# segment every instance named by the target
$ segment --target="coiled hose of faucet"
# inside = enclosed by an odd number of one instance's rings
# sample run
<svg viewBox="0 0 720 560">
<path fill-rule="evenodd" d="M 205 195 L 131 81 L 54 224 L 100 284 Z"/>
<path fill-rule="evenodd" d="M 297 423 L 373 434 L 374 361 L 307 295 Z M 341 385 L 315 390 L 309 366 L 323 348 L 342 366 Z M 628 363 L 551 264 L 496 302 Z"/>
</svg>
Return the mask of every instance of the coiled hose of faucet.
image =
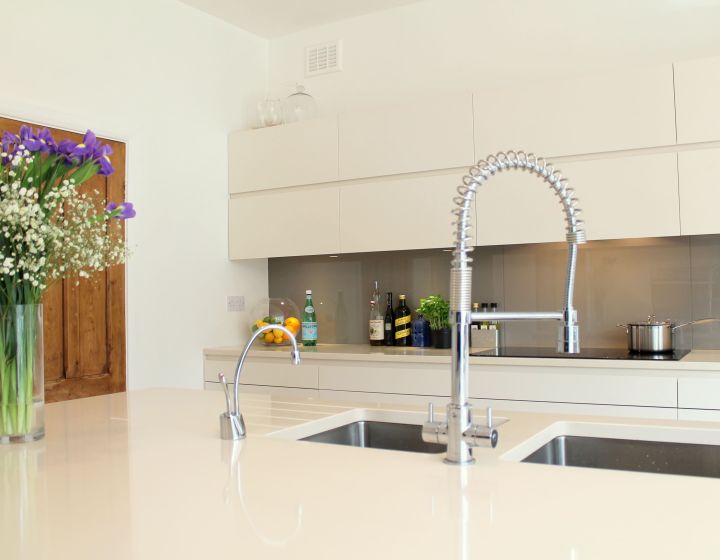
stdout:
<svg viewBox="0 0 720 560">
<path fill-rule="evenodd" d="M 586 235 L 582 226 L 584 222 L 577 216 L 582 212 L 577 206 L 578 201 L 573 190 L 560 171 L 555 169 L 553 165 L 531 153 L 508 151 L 495 154 L 477 162 L 463 178 L 463 184 L 457 188 L 458 195 L 453 200 L 456 206 L 452 211 L 456 218 L 453 224 L 456 228 L 455 245 L 451 267 L 451 311 L 462 312 L 471 310 L 472 259 L 468 254 L 473 251 L 470 234 L 471 224 L 470 209 L 477 189 L 495 174 L 512 169 L 525 170 L 544 180 L 553 190 L 563 207 L 566 224 L 566 239 L 569 245 L 565 298 L 566 310 L 572 310 L 577 249 L 577 244 L 586 243 Z"/>
</svg>

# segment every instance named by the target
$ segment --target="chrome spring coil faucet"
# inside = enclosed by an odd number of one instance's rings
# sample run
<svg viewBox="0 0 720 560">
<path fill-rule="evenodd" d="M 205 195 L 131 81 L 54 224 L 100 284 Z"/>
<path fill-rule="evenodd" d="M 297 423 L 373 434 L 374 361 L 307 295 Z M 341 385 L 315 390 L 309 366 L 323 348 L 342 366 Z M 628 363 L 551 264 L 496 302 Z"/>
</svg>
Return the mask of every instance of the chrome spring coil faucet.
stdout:
<svg viewBox="0 0 720 560">
<path fill-rule="evenodd" d="M 471 449 L 477 446 L 496 446 L 498 438 L 497 431 L 490 425 L 473 425 L 471 407 L 468 401 L 468 370 L 471 322 L 487 320 L 503 321 L 514 320 L 560 320 L 557 350 L 564 353 L 579 353 L 579 331 L 576 311 L 573 306 L 574 285 L 578 244 L 586 243 L 586 238 L 573 190 L 561 173 L 543 159 L 524 152 L 507 151 L 488 156 L 470 168 L 457 190 L 459 195 L 453 199 L 456 231 L 451 269 L 450 308 L 452 337 L 451 376 L 451 401 L 447 408 L 446 422 L 436 422 L 430 413 L 429 421 L 423 426 L 423 439 L 428 442 L 447 444 L 446 462 L 454 464 L 468 464 L 474 462 Z M 559 199 L 565 215 L 568 256 L 563 312 L 499 312 L 487 313 L 471 311 L 472 259 L 469 254 L 473 249 L 469 233 L 471 226 L 470 210 L 477 189 L 492 176 L 507 170 L 523 170 L 535 175 L 548 184 Z"/>
</svg>

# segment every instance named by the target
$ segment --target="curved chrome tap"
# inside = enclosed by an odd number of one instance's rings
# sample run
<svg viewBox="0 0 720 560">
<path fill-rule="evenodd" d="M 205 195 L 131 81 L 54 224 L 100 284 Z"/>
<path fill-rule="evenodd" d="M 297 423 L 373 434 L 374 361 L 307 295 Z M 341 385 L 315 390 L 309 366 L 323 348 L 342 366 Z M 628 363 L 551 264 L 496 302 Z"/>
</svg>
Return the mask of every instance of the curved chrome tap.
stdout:
<svg viewBox="0 0 720 560">
<path fill-rule="evenodd" d="M 465 464 L 474 462 L 470 448 L 482 444 L 496 447 L 497 433 L 492 426 L 473 426 L 471 408 L 468 402 L 468 373 L 470 325 L 472 321 L 493 320 L 538 320 L 549 319 L 561 321 L 558 340 L 558 352 L 579 353 L 579 331 L 576 311 L 573 306 L 574 284 L 578 244 L 586 243 L 586 238 L 573 190 L 561 173 L 543 159 L 524 152 L 510 152 L 491 155 L 470 168 L 453 200 L 457 207 L 453 210 L 456 220 L 455 246 L 451 266 L 450 308 L 452 331 L 452 372 L 451 401 L 447 409 L 447 422 L 439 423 L 430 420 L 425 426 L 423 437 L 427 440 L 448 444 L 446 463 Z M 548 183 L 562 204 L 566 223 L 566 239 L 569 245 L 564 308 L 563 312 L 509 312 L 481 313 L 471 311 L 472 259 L 469 254 L 473 249 L 469 232 L 471 225 L 470 208 L 477 189 L 495 174 L 512 169 L 529 171 Z"/>
<path fill-rule="evenodd" d="M 221 439 L 236 440 L 244 438 L 246 434 L 246 431 L 243 418 L 239 408 L 239 382 L 242 369 L 250 348 L 257 338 L 263 333 L 277 329 L 280 330 L 289 337 L 292 345 L 292 349 L 290 353 L 293 365 L 299 365 L 300 361 L 300 354 L 295 336 L 290 330 L 283 326 L 278 324 L 271 324 L 260 328 L 254 332 L 246 344 L 237 363 L 234 379 L 234 397 L 231 408 L 229 396 L 226 392 L 227 411 L 220 415 L 220 427 Z M 225 389 L 227 389 L 224 376 L 221 372 L 218 376 Z"/>
</svg>

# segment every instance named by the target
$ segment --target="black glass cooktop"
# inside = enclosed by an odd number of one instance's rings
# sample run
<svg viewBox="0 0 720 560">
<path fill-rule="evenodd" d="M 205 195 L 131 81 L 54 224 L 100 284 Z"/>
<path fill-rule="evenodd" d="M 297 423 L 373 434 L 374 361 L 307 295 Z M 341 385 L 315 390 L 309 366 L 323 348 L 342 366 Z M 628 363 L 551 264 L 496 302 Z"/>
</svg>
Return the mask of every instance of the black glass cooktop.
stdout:
<svg viewBox="0 0 720 560">
<path fill-rule="evenodd" d="M 558 353 L 554 348 L 540 347 L 506 347 L 504 348 L 487 350 L 471 353 L 471 356 L 481 357 L 485 356 L 500 357 L 554 358 L 589 359 L 639 360 L 649 360 L 678 361 L 690 352 L 686 349 L 677 349 L 672 352 L 660 353 L 633 353 L 624 348 L 581 348 L 581 352 L 577 354 Z"/>
</svg>

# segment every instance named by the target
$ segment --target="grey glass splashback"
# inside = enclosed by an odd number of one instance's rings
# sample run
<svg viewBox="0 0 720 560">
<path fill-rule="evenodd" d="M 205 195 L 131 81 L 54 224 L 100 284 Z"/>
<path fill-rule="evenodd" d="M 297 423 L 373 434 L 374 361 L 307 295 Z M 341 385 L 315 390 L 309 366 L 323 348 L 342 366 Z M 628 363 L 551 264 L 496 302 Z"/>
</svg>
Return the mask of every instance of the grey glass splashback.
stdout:
<svg viewBox="0 0 720 560">
<path fill-rule="evenodd" d="M 576 301 L 581 325 L 581 345 L 589 347 L 612 347 L 626 345 L 625 331 L 615 324 L 645 319 L 650 314 L 680 322 L 711 316 L 720 316 L 720 235 L 621 240 L 591 242 L 580 248 L 577 273 Z M 437 292 L 448 298 L 450 253 L 444 249 L 347 254 L 333 258 L 326 255 L 268 259 L 270 297 L 288 297 L 302 304 L 306 287 L 313 289 L 322 343 L 361 343 L 366 341 L 369 303 L 372 281 L 379 280 L 381 292 L 393 291 L 397 306 L 397 294 L 406 293 L 411 309 L 416 309 L 419 298 Z M 473 302 L 498 302 L 502 310 L 559 310 L 562 303 L 567 245 L 561 243 L 479 247 L 473 253 Z M 554 346 L 557 326 L 552 322 L 505 323 L 505 344 L 513 346 Z M 675 346 L 702 349 L 720 348 L 720 325 L 709 324 L 681 330 Z"/>
</svg>

